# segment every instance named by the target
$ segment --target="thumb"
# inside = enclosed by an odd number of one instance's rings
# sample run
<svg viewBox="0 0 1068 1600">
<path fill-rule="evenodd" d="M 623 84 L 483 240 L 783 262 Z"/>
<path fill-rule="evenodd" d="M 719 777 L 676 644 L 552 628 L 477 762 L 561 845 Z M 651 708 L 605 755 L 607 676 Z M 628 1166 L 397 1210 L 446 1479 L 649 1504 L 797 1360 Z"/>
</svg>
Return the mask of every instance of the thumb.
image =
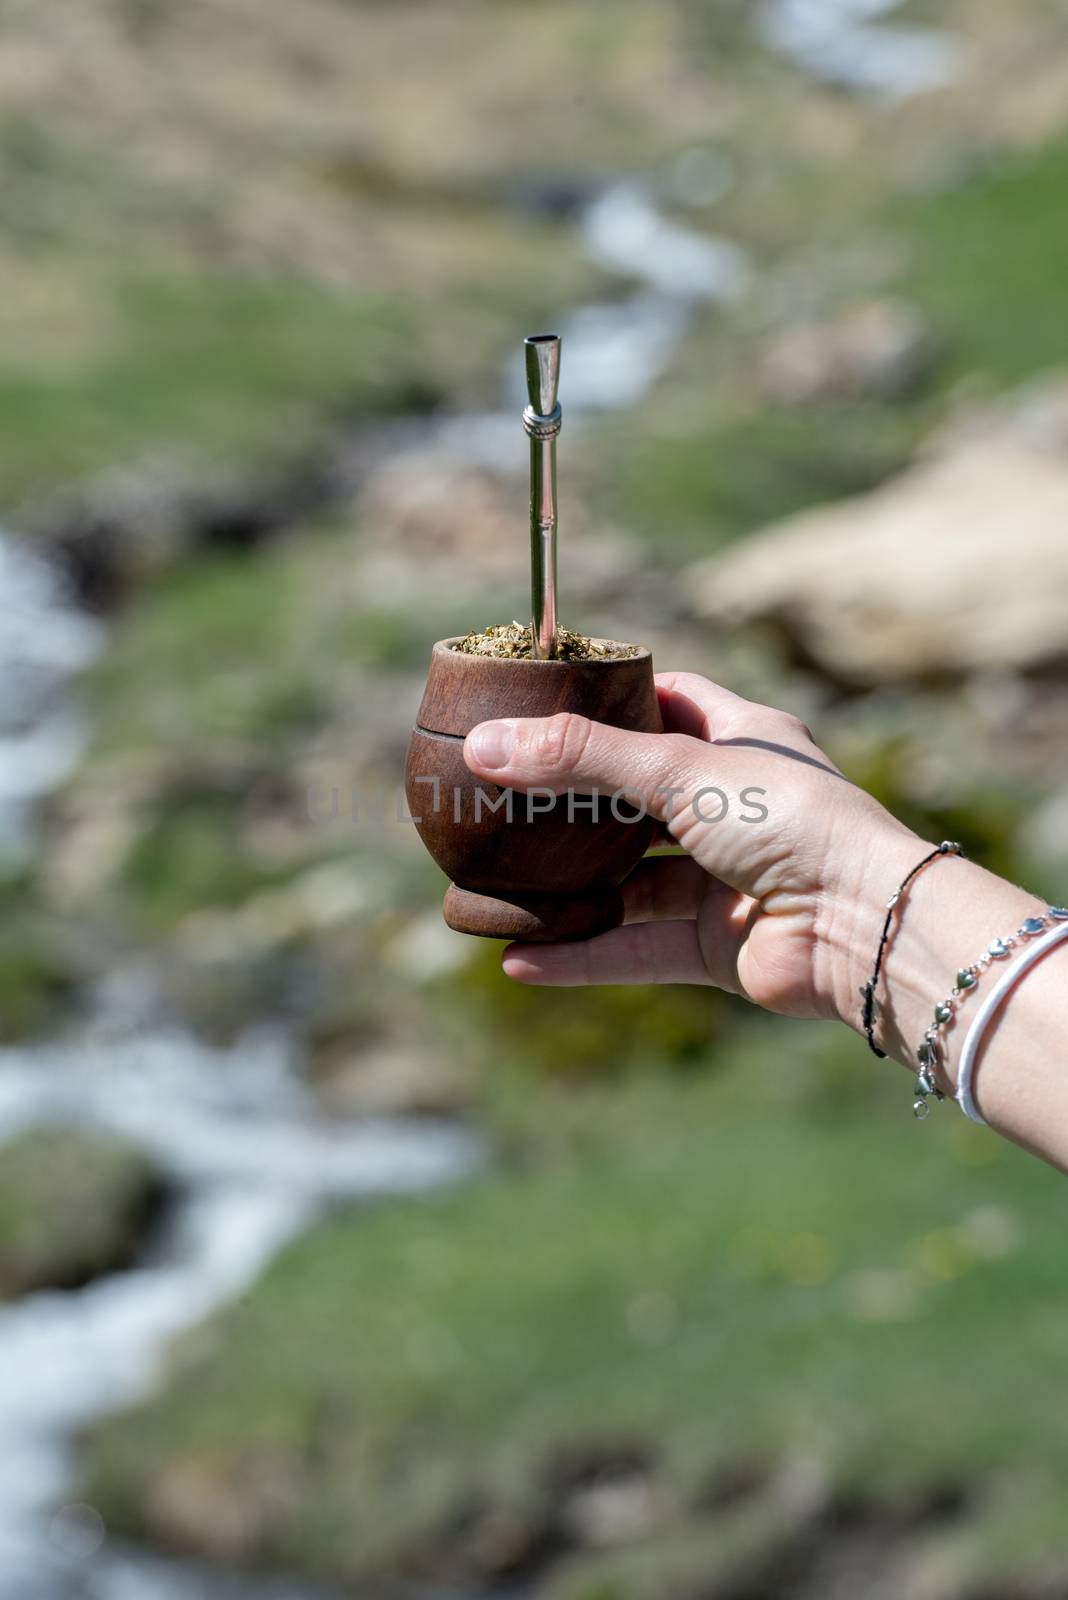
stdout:
<svg viewBox="0 0 1068 1600">
<path fill-rule="evenodd" d="M 643 802 L 648 814 L 666 822 L 704 784 L 708 784 L 709 744 L 690 735 L 638 733 L 609 726 L 566 711 L 547 718 L 507 719 L 483 723 L 471 731 L 464 742 L 464 760 L 471 771 L 506 789 L 542 788 L 558 792 L 619 794 Z"/>
</svg>

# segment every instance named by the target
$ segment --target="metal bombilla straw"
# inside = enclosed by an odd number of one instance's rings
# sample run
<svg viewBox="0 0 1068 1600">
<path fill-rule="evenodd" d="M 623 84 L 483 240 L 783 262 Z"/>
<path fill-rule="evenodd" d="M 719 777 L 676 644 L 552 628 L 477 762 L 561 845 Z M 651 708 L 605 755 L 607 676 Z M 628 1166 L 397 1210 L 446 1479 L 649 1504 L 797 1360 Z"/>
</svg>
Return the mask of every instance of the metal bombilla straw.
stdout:
<svg viewBox="0 0 1068 1600">
<path fill-rule="evenodd" d="M 530 506 L 532 610 L 532 655 L 534 659 L 552 659 L 557 652 L 556 489 L 556 439 L 561 429 L 562 413 L 557 398 L 560 361 L 560 337 L 552 334 L 539 334 L 524 339 L 528 403 L 523 413 L 523 423 L 530 440 Z"/>
</svg>

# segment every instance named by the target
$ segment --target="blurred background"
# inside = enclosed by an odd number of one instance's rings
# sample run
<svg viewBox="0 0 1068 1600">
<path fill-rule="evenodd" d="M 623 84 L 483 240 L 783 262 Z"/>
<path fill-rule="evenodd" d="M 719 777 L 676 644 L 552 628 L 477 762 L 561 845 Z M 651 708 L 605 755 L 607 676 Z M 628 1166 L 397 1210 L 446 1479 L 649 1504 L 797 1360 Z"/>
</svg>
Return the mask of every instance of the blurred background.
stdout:
<svg viewBox="0 0 1068 1600">
<path fill-rule="evenodd" d="M 329 1600 L 340 1596 L 640 1600 L 877 1595 L 978 1600 L 1068 1593 L 1063 1180 L 946 1108 L 917 1128 L 906 1076 L 844 1029 L 774 1020 L 701 990 L 522 991 L 501 979 L 498 947 L 452 934 L 440 920 L 441 878 L 396 808 L 403 756 L 433 640 L 528 614 L 521 338 L 546 325 L 562 332 L 561 617 L 570 628 L 651 644 L 658 666 L 693 669 L 804 715 L 845 769 L 932 839 L 949 838 L 1052 899 L 1068 897 L 1068 8 L 1063 0 L 541 0 L 185 0 L 4 1 L 0 9 L 0 428 L 0 1597 L 11 1600 Z"/>
</svg>

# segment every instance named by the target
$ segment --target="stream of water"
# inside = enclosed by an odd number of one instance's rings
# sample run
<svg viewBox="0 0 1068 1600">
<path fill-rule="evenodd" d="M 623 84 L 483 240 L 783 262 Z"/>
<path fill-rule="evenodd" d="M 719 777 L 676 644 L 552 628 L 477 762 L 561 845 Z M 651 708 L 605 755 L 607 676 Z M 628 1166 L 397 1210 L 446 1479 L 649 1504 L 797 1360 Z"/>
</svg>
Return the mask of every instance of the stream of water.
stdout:
<svg viewBox="0 0 1068 1600">
<path fill-rule="evenodd" d="M 39 1294 L 0 1309 L 0 1600 L 205 1600 L 239 1595 L 234 1582 L 111 1548 L 89 1509 L 63 1509 L 72 1470 L 71 1441 L 79 1429 L 152 1391 L 171 1341 L 246 1288 L 280 1248 L 332 1204 L 425 1188 L 468 1174 L 482 1157 L 478 1139 L 454 1125 L 326 1122 L 319 1116 L 282 1038 L 252 1035 L 230 1051 L 212 1051 L 187 1032 L 154 1026 L 142 994 L 132 1006 L 117 989 L 98 1003 L 92 1025 L 71 1038 L 0 1051 L 0 1145 L 30 1127 L 49 1123 L 109 1130 L 143 1149 L 179 1195 L 165 1238 L 139 1266 L 74 1292 Z M 0 849 L 17 863 L 33 848 L 33 807 L 72 770 L 85 740 L 72 682 L 101 646 L 101 629 L 66 602 L 57 574 L 15 541 L 0 539 Z M 314 1600 L 306 1588 L 260 1585 L 239 1590 L 260 1600 Z"/>
<path fill-rule="evenodd" d="M 966 61 L 964 41 L 947 30 L 883 19 L 904 8 L 905 0 L 766 0 L 760 15 L 760 29 L 767 44 L 793 61 L 806 74 L 829 85 L 893 102 L 949 85 L 959 77 Z"/>
<path fill-rule="evenodd" d="M 580 209 L 575 221 L 587 257 L 629 287 L 622 296 L 571 308 L 553 323 L 562 340 L 564 366 L 562 386 L 569 437 L 585 416 L 637 407 L 668 366 L 698 315 L 712 307 L 728 305 L 745 294 L 752 273 L 745 252 L 731 241 L 695 231 L 670 219 L 647 184 L 622 180 L 605 187 Z M 431 442 L 453 457 L 497 472 L 524 473 L 527 461 L 527 441 L 518 419 L 527 399 L 523 369 L 513 353 L 501 378 L 502 407 L 482 414 L 446 417 L 437 425 Z"/>
<path fill-rule="evenodd" d="M 86 730 L 70 689 L 71 678 L 91 662 L 103 642 L 99 626 L 63 601 L 54 571 L 13 542 L 0 539 L 0 860 L 16 864 L 32 847 L 32 822 L 37 803 L 69 775 L 82 751 Z"/>
<path fill-rule="evenodd" d="M 469 1174 L 483 1157 L 479 1139 L 448 1122 L 325 1122 L 303 1085 L 284 1038 L 253 1034 L 229 1051 L 212 1050 L 184 1031 L 142 1026 L 137 1017 L 101 1008 L 92 1027 L 75 1038 L 0 1052 L 0 1144 L 30 1127 L 51 1123 L 110 1131 L 144 1150 L 180 1196 L 162 1241 L 135 1269 L 101 1279 L 76 1292 L 37 1294 L 0 1310 L 0 1600 L 178 1600 L 253 1595 L 260 1600 L 314 1600 L 304 1585 L 269 1586 L 198 1572 L 195 1579 L 164 1562 L 111 1548 L 88 1508 L 63 1509 L 72 1468 L 71 1440 L 78 1430 L 151 1392 L 161 1376 L 168 1344 L 249 1286 L 279 1249 L 333 1204 L 421 1190 Z"/>
<path fill-rule="evenodd" d="M 216 1574 L 114 1547 L 90 1508 L 64 1508 L 73 1472 L 72 1442 L 80 1429 L 149 1393 L 161 1379 L 169 1343 L 245 1290 L 285 1244 L 331 1206 L 458 1180 L 484 1159 L 479 1139 L 450 1124 L 323 1121 L 304 1087 L 286 1040 L 252 1034 L 229 1051 L 211 1050 L 186 1031 L 162 1028 L 142 1006 L 117 1004 L 112 996 L 78 1037 L 0 1051 L 0 1145 L 31 1125 L 59 1123 L 108 1129 L 147 1151 L 181 1196 L 164 1240 L 138 1267 L 73 1292 L 38 1295 L 0 1309 L 0 1600 L 318 1600 L 307 1585 Z M 608 186 L 584 208 L 578 221 L 589 258 L 630 286 L 623 298 L 573 309 L 558 325 L 566 347 L 568 415 L 637 406 L 671 360 L 699 312 L 744 294 L 750 269 L 740 248 L 670 221 L 647 188 L 625 181 Z M 76 678 L 103 644 L 102 630 L 70 605 L 55 574 L 12 539 L 0 537 L 0 856 L 16 859 L 32 850 L 34 808 L 70 773 L 87 731 L 77 709 Z M 825 80 L 896 97 L 941 83 L 957 68 L 957 43 L 933 30 L 905 29 L 876 21 L 895 8 L 894 0 L 771 0 L 762 14 L 767 41 Z M 517 424 L 521 379 L 511 364 L 500 411 L 441 423 L 442 442 L 495 466 L 522 469 L 525 442 Z"/>
</svg>

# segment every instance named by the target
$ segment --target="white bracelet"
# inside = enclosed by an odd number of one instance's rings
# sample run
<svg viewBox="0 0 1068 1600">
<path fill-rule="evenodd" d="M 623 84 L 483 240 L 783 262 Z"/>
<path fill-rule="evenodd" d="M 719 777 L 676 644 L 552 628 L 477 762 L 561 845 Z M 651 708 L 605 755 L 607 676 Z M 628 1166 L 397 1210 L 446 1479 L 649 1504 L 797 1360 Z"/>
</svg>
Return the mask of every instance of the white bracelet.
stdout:
<svg viewBox="0 0 1068 1600">
<path fill-rule="evenodd" d="M 972 1021 L 963 1044 L 959 1064 L 955 1098 L 967 1116 L 976 1123 L 986 1126 L 986 1120 L 978 1109 L 973 1090 L 974 1069 L 980 1046 L 992 1018 L 1009 993 L 1028 970 L 1056 945 L 1068 938 L 1068 922 L 1059 922 L 1028 946 L 1014 963 L 1002 973 L 994 987 L 987 995 Z"/>
</svg>

